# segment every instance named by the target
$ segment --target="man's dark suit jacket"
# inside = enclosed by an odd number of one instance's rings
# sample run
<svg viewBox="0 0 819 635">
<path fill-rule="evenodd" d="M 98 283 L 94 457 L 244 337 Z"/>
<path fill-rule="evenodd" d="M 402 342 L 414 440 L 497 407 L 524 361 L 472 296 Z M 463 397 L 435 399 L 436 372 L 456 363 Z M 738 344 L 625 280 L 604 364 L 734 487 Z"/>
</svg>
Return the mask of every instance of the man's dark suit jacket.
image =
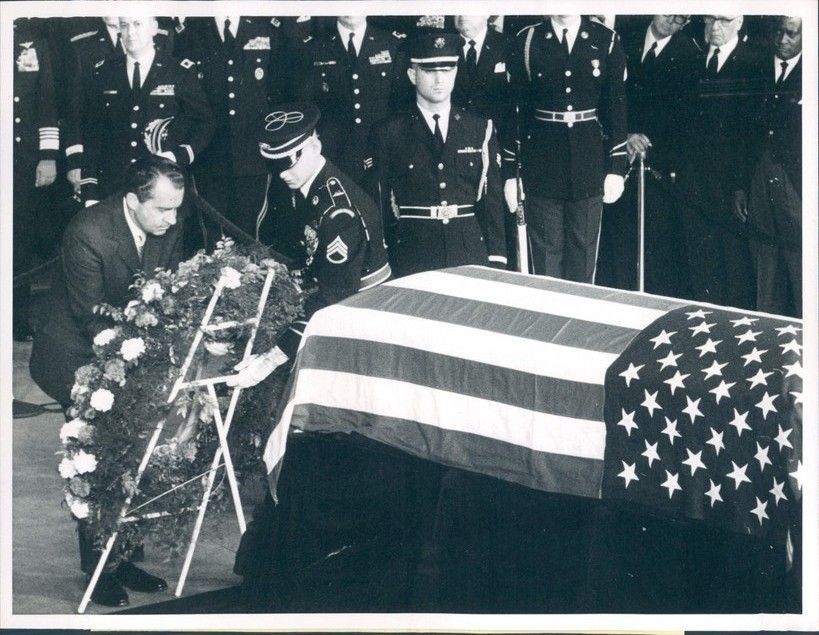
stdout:
<svg viewBox="0 0 819 635">
<path fill-rule="evenodd" d="M 77 214 L 64 234 L 60 259 L 60 269 L 52 285 L 52 300 L 47 321 L 36 335 L 30 363 L 31 376 L 41 389 L 64 406 L 69 405 L 75 370 L 93 359 L 92 340 L 96 334 L 112 325 L 108 319 L 93 312 L 94 306 L 104 303 L 123 307 L 131 297 L 129 289 L 135 274 L 141 270 L 150 273 L 156 268 L 171 269 L 177 266 L 182 257 L 182 218 L 163 236 L 147 236 L 141 262 L 124 214 L 123 195 L 117 194 Z"/>
</svg>

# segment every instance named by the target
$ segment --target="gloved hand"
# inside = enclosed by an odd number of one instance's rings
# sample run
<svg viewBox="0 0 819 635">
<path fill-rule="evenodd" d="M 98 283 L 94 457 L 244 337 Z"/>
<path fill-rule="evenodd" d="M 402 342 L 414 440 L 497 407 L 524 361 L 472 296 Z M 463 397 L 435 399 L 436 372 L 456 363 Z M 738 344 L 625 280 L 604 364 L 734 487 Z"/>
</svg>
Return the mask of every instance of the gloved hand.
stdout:
<svg viewBox="0 0 819 635">
<path fill-rule="evenodd" d="M 624 191 L 624 177 L 616 174 L 607 174 L 604 181 L 604 189 L 603 202 L 607 204 L 611 204 L 617 201 Z"/>
<path fill-rule="evenodd" d="M 36 167 L 35 182 L 35 187 L 45 187 L 51 185 L 56 180 L 56 161 L 43 159 L 39 161 Z"/>
<path fill-rule="evenodd" d="M 733 197 L 732 211 L 735 218 L 741 223 L 746 223 L 748 218 L 747 199 L 746 193 L 742 190 L 738 190 L 734 192 Z"/>
<path fill-rule="evenodd" d="M 268 376 L 277 368 L 289 359 L 278 347 L 274 347 L 269 351 L 265 353 L 251 356 L 235 365 L 234 370 L 238 371 L 238 374 L 231 377 L 226 380 L 226 384 L 231 387 L 248 388 L 253 386 L 263 380 Z"/>
<path fill-rule="evenodd" d="M 634 161 L 638 156 L 642 156 L 644 158 L 647 151 L 652 145 L 650 139 L 645 134 L 639 133 L 630 133 L 627 139 L 627 143 L 626 147 L 630 163 Z"/>
<path fill-rule="evenodd" d="M 508 211 L 511 213 L 515 213 L 518 205 L 518 195 L 516 179 L 507 179 L 504 184 L 503 193 L 504 191 L 504 198 L 508 207 Z"/>
</svg>

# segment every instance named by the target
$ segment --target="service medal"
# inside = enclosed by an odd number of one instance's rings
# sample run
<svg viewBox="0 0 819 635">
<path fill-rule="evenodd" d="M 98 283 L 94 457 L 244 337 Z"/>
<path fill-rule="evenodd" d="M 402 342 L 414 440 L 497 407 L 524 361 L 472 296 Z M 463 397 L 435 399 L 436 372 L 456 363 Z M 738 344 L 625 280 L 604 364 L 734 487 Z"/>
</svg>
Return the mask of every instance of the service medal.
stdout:
<svg viewBox="0 0 819 635">
<path fill-rule="evenodd" d="M 254 75 L 257 80 L 261 80 L 264 76 L 264 72 L 262 68 L 256 68 L 254 74 Z"/>
</svg>

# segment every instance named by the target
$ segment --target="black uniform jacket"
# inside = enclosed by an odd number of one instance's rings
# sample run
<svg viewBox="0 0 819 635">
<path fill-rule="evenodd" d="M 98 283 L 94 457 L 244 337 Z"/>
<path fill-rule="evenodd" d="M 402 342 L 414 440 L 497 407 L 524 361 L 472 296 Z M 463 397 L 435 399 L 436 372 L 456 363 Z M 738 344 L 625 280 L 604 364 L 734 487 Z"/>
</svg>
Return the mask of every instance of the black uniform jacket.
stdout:
<svg viewBox="0 0 819 635">
<path fill-rule="evenodd" d="M 395 116 L 376 129 L 372 144 L 373 156 L 368 158 L 368 186 L 379 201 L 384 216 L 391 259 L 396 276 L 465 264 L 506 265 L 506 250 L 499 149 L 492 122 L 451 106 L 446 142 L 440 157 L 435 152 L 433 135 L 419 110 Z M 458 218 L 430 218 L 432 206 L 439 208 L 436 213 L 453 213 L 456 205 Z"/>
<path fill-rule="evenodd" d="M 313 181 L 305 198 L 299 192 L 295 193 L 297 222 L 303 225 L 307 273 L 317 286 L 314 293 L 308 297 L 305 306 L 305 320 L 296 321 L 279 340 L 278 345 L 291 359 L 295 354 L 306 322 L 316 311 L 388 280 L 392 274 L 384 243 L 381 214 L 373 200 L 348 176 L 328 160 Z"/>
<path fill-rule="evenodd" d="M 528 191 L 544 197 L 568 200 L 578 200 L 601 194 L 605 175 L 610 173 L 624 175 L 627 169 L 626 140 L 625 56 L 617 33 L 601 24 L 583 17 L 570 56 L 566 54 L 548 19 L 525 28 L 516 36 L 515 58 L 512 70 L 513 89 L 520 107 L 523 178 Z M 539 111 L 576 113 L 596 109 L 596 118 L 571 123 L 538 120 Z M 504 148 L 505 178 L 514 176 L 517 144 L 507 144 Z"/>
<path fill-rule="evenodd" d="M 801 57 L 786 78 L 779 84 L 775 84 L 774 61 L 769 58 L 764 67 L 766 101 L 763 137 L 775 160 L 782 164 L 793 186 L 801 196 L 802 186 L 802 69 Z"/>
<path fill-rule="evenodd" d="M 46 322 L 36 334 L 34 348 L 40 350 L 32 355 L 31 376 L 45 392 L 62 403 L 67 403 L 73 379 L 73 372 L 92 358 L 92 339 L 98 332 L 113 325 L 108 319 L 93 312 L 95 306 L 102 303 L 123 307 L 130 298 L 133 277 L 140 270 L 151 272 L 158 268 L 175 269 L 182 257 L 182 232 L 179 222 L 163 236 L 147 236 L 141 262 L 125 217 L 122 194 L 117 194 L 94 206 L 80 211 L 72 220 L 63 236 L 59 271 L 52 285 L 52 298 Z"/>
</svg>

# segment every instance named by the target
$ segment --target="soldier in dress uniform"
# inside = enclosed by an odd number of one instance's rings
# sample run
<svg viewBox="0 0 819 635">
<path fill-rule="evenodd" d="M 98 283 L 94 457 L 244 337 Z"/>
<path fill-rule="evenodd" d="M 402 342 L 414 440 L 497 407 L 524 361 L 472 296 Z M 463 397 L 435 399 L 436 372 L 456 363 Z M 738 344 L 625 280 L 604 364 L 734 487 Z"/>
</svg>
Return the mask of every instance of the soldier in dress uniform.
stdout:
<svg viewBox="0 0 819 635">
<path fill-rule="evenodd" d="M 13 176 L 13 267 L 15 276 L 31 269 L 34 237 L 38 233 L 40 205 L 40 189 L 51 185 L 55 180 L 57 172 L 56 160 L 59 152 L 59 133 L 56 97 L 52 63 L 48 48 L 32 23 L 25 18 L 14 21 L 14 86 L 13 111 L 14 115 Z M 13 305 L 13 337 L 19 341 L 30 341 L 31 333 L 28 321 L 30 288 L 26 281 L 14 288 Z"/>
<path fill-rule="evenodd" d="M 213 17 L 187 18 L 184 33 L 176 38 L 189 56 L 180 61 L 196 71 L 213 112 L 216 127 L 213 138 L 194 164 L 194 172 L 199 193 L 221 213 L 251 236 L 259 238 L 259 229 L 268 210 L 268 169 L 258 150 L 257 131 L 263 114 L 270 112 L 272 103 L 280 102 L 280 92 L 284 89 L 283 62 L 280 57 L 280 34 L 269 18 L 218 15 Z"/>
<path fill-rule="evenodd" d="M 411 112 L 395 115 L 375 130 L 371 156 L 364 159 L 369 171 L 368 184 L 383 210 L 394 272 L 400 275 L 467 264 L 479 264 L 505 267 L 507 263 L 503 205 L 501 193 L 499 148 L 492 122 L 452 105 L 450 100 L 455 81 L 461 37 L 453 34 L 430 32 L 418 36 L 411 44 L 408 76 L 416 91 L 416 106 Z"/>
<path fill-rule="evenodd" d="M 127 167 L 149 151 L 144 135 L 164 121 L 173 120 L 173 145 L 169 140 L 163 146 L 172 148 L 162 154 L 182 166 L 189 166 L 208 144 L 213 132 L 212 112 L 190 61 L 180 63 L 169 55 L 154 47 L 153 38 L 157 31 L 157 20 L 152 17 L 122 17 L 119 22 L 125 54 L 96 62 L 82 106 L 83 194 L 88 205 L 118 190 Z"/>
<path fill-rule="evenodd" d="M 398 89 L 405 85 L 401 75 L 404 68 L 399 56 L 399 46 L 404 42 L 404 35 L 396 31 L 391 33 L 370 25 L 366 16 L 339 16 L 328 35 L 308 38 L 300 55 L 298 81 L 293 83 L 297 99 L 313 102 L 319 107 L 322 114 L 318 127 L 324 154 L 355 180 L 361 184 L 364 173 L 363 159 L 367 156 L 367 142 L 372 129 L 389 116 L 401 100 Z"/>
<path fill-rule="evenodd" d="M 520 159 L 527 204 L 527 220 L 534 273 L 593 283 L 603 202 L 614 203 L 622 193 L 627 164 L 626 143 L 625 56 L 617 34 L 601 24 L 581 16 L 558 15 L 527 27 L 517 34 L 516 59 L 512 72 L 513 87 L 519 103 L 521 156 L 517 157 L 517 143 L 505 145 L 504 149 L 506 201 L 511 210 L 517 206 L 516 163 Z"/>
</svg>

